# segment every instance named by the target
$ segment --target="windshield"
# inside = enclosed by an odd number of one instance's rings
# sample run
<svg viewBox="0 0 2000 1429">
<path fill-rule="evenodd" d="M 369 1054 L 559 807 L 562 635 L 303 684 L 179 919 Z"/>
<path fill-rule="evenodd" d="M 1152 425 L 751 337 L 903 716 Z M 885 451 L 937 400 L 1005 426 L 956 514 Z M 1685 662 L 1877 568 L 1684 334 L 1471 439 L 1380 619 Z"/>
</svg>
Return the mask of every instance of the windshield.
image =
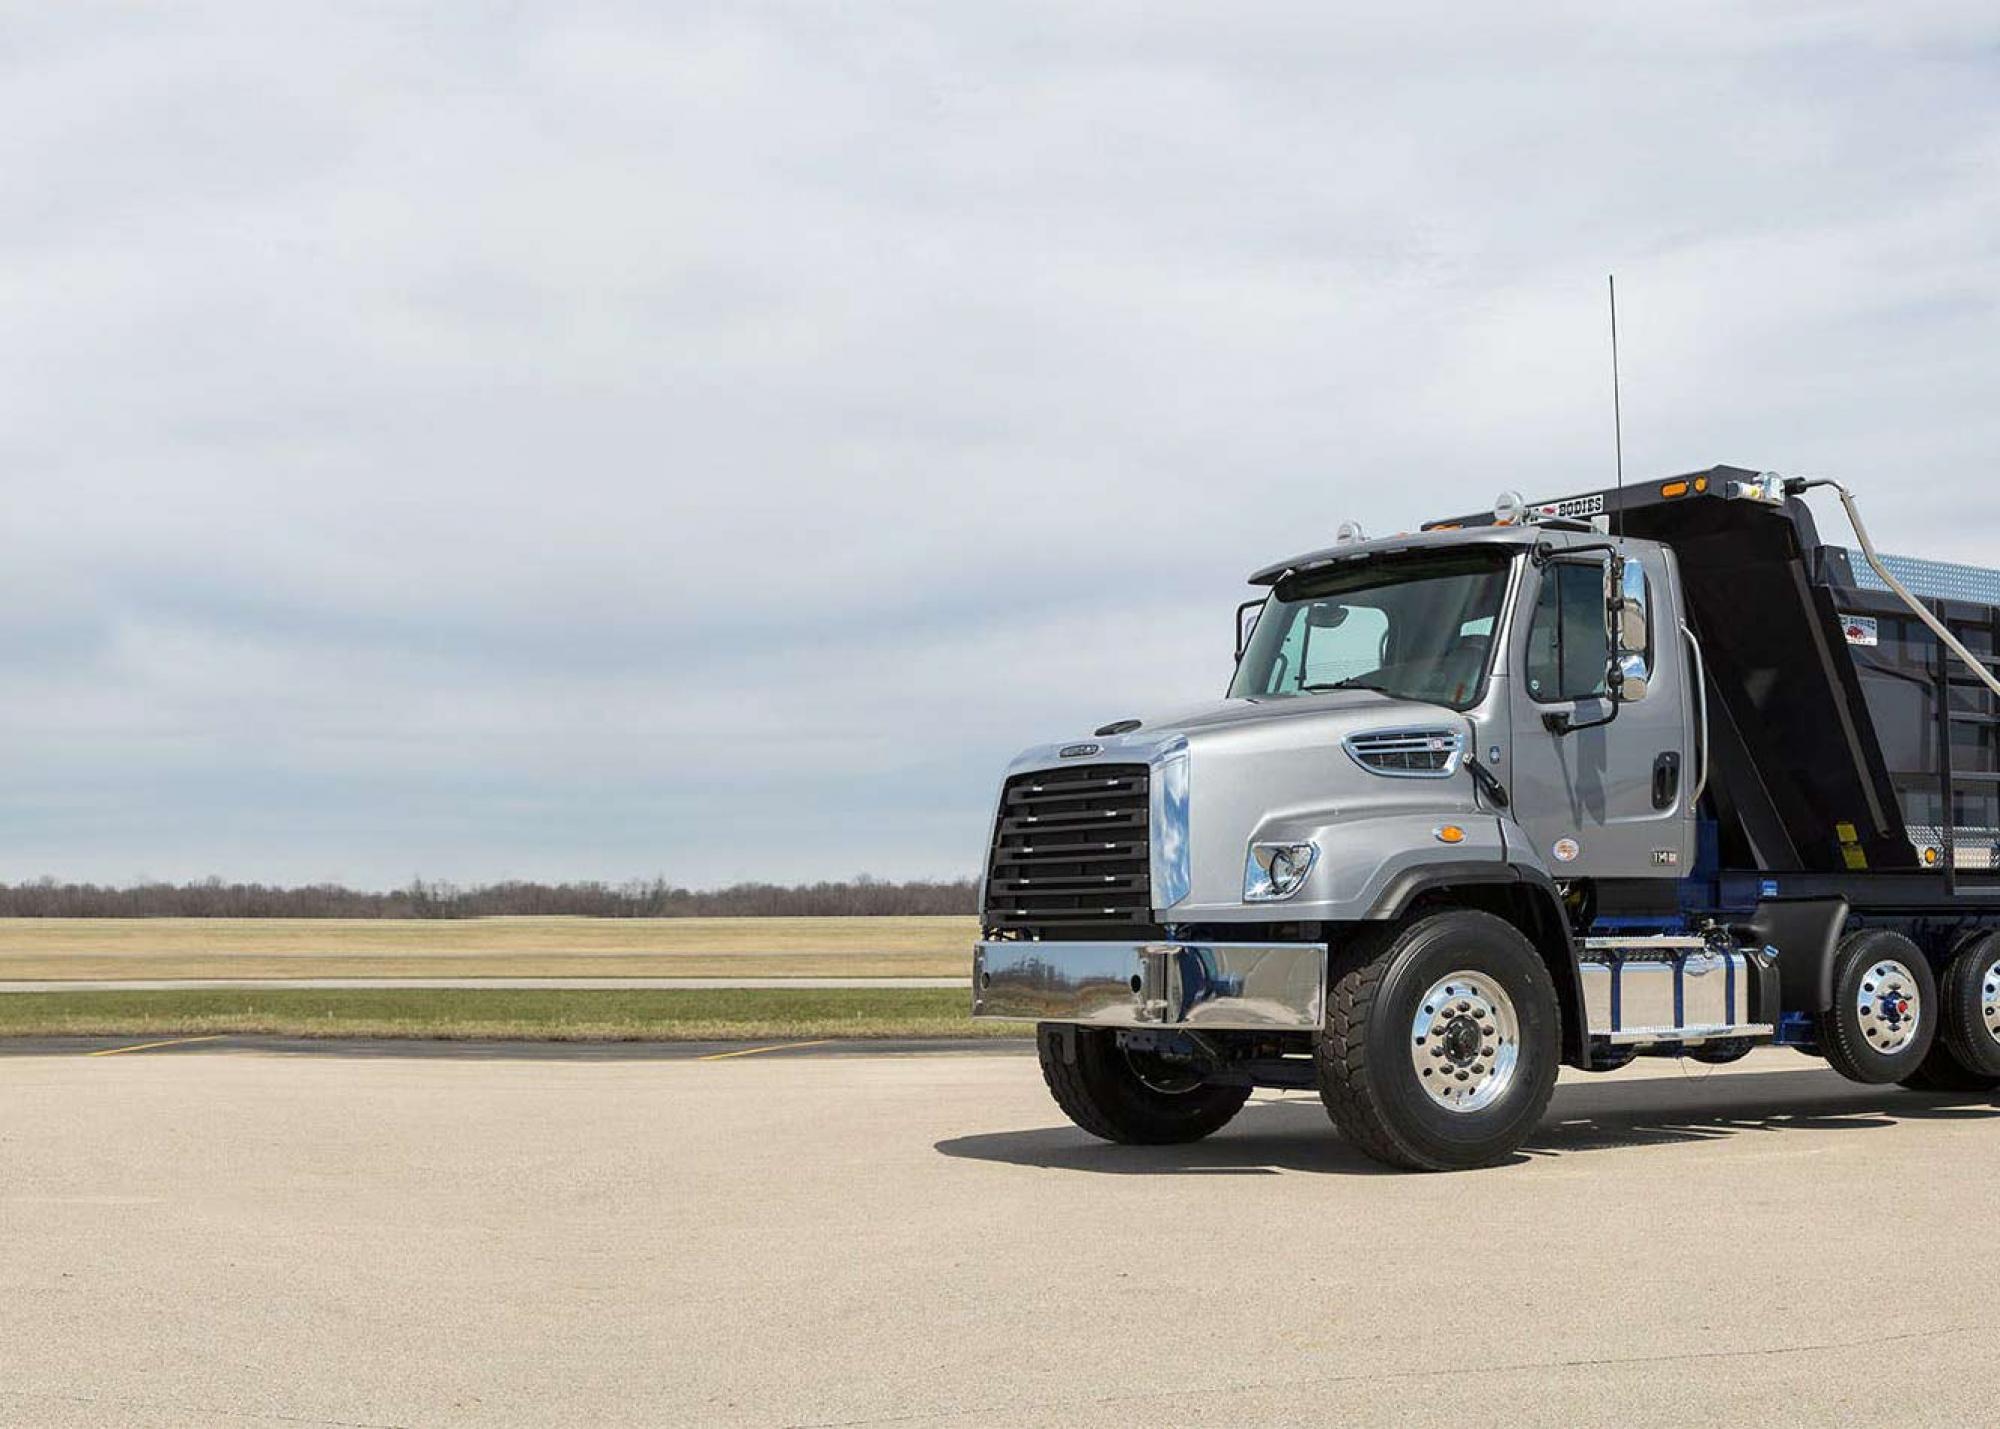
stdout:
<svg viewBox="0 0 2000 1429">
<path fill-rule="evenodd" d="M 1513 553 L 1503 549 L 1473 548 L 1438 554 L 1381 558 L 1303 574 L 1280 582 L 1262 610 L 1231 687 L 1231 697 L 1285 697 L 1340 688 L 1371 688 L 1402 698 L 1465 709 L 1477 701 L 1487 668 Z"/>
</svg>

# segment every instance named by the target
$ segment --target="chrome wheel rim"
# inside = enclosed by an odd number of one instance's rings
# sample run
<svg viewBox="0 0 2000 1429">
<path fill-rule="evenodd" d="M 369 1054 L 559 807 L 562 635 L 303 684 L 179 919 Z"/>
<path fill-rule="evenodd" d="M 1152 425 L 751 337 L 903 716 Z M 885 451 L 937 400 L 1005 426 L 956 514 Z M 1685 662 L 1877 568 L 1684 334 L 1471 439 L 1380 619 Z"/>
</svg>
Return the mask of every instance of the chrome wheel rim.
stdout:
<svg viewBox="0 0 2000 1429">
<path fill-rule="evenodd" d="M 1854 1000 L 1862 1035 L 1872 1049 L 1883 1055 L 1894 1055 L 1906 1049 L 1916 1037 L 1924 1014 L 1918 983 L 1908 967 L 1896 959 L 1883 959 L 1870 966 L 1860 979 Z"/>
<path fill-rule="evenodd" d="M 1990 1038 L 2000 1044 L 2000 960 L 1996 960 L 1984 970 L 1981 980 L 1980 1015 L 1982 1024 Z"/>
<path fill-rule="evenodd" d="M 1436 981 L 1419 1001 L 1412 1026 L 1411 1061 L 1419 1085 L 1434 1104 L 1455 1113 L 1472 1113 L 1489 1106 L 1505 1094 L 1516 1075 L 1520 1048 L 1519 1020 L 1510 997 L 1490 975 L 1460 970 Z"/>
</svg>

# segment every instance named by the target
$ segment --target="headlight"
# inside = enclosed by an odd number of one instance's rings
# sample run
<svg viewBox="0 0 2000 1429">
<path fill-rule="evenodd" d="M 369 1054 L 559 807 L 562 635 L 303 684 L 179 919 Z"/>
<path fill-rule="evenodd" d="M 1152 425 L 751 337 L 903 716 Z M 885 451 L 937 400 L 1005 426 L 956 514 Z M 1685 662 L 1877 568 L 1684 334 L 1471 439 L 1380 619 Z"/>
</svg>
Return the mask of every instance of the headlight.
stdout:
<svg viewBox="0 0 2000 1429">
<path fill-rule="evenodd" d="M 1310 841 L 1294 843 L 1256 843 L 1251 846 L 1245 868 L 1243 897 L 1246 902 L 1272 902 L 1290 898 L 1301 888 L 1317 860 L 1318 847 Z"/>
<path fill-rule="evenodd" d="M 1152 765 L 1150 776 L 1150 869 L 1153 907 L 1166 910 L 1185 900 L 1191 890 L 1191 852 L 1189 836 L 1189 760 L 1184 741 L 1165 757 Z"/>
</svg>

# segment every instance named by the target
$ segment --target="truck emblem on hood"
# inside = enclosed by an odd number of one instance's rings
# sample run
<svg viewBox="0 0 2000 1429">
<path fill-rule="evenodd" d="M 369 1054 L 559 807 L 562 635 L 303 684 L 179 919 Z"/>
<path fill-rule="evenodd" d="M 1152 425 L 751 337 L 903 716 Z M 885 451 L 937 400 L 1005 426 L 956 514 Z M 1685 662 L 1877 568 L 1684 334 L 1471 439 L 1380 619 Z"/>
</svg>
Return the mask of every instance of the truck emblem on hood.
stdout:
<svg viewBox="0 0 2000 1429">
<path fill-rule="evenodd" d="M 1058 757 L 1065 759 L 1093 756 L 1101 753 L 1102 746 L 1096 743 L 1085 742 L 1063 746 L 1058 753 Z"/>
</svg>

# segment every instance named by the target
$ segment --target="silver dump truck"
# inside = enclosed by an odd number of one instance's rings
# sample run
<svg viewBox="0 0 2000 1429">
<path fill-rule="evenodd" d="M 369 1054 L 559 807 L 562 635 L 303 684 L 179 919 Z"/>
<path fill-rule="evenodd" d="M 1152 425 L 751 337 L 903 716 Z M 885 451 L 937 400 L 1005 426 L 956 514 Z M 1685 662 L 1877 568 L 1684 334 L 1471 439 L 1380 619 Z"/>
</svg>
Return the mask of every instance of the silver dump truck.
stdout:
<svg viewBox="0 0 2000 1429">
<path fill-rule="evenodd" d="M 1759 1044 L 1791 1045 L 1858 1081 L 1964 1091 L 2000 1087 L 2000 572 L 1877 554 L 1846 489 L 1748 469 L 1720 468 L 1537 504 L 1506 494 L 1491 511 L 1372 541 L 1357 531 L 1252 575 L 1265 594 L 1239 611 L 1235 673 L 1224 700 L 1163 718 L 1126 719 L 1023 753 L 1006 772 L 992 828 L 972 980 L 975 1017 L 1036 1021 L 1041 1069 L 1059 1107 L 1086 1132 L 1121 1143 L 1191 1142 L 1226 1125 L 1256 1087 L 1316 1088 L 1341 1135 L 1395 1167 L 1450 1170 L 1507 1160 L 1535 1131 L 1562 1065 L 1603 1072 L 1645 1055 L 1729 1062 Z M 1803 492 L 1835 487 L 1860 549 L 1821 544 Z"/>
</svg>

